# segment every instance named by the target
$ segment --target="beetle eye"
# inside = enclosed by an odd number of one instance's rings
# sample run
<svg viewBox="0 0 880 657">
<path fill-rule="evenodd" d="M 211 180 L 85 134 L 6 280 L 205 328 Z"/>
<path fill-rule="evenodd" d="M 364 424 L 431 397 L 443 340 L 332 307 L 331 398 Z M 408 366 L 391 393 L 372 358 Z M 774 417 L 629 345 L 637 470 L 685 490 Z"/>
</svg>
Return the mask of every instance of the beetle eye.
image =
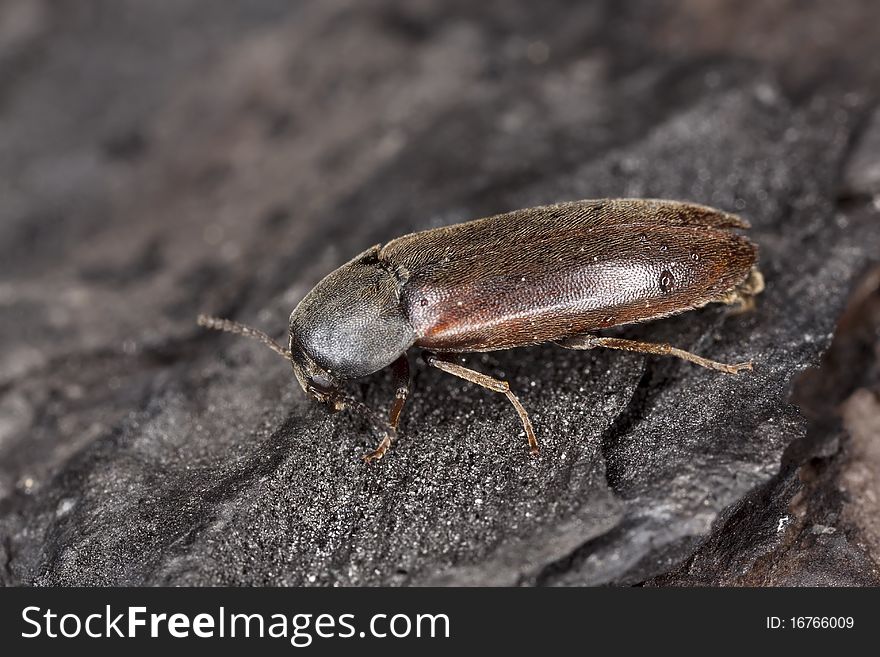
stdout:
<svg viewBox="0 0 880 657">
<path fill-rule="evenodd" d="M 326 395 L 335 391 L 336 387 L 332 381 L 327 376 L 322 373 L 314 373 L 309 376 L 309 382 L 316 392 Z"/>
</svg>

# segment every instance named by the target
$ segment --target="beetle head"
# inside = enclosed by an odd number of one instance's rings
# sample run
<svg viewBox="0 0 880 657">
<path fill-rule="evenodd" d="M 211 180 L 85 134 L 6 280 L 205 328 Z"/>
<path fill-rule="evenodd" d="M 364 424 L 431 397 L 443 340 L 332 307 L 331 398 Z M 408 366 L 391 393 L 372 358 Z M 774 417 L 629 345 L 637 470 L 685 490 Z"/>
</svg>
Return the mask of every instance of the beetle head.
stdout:
<svg viewBox="0 0 880 657">
<path fill-rule="evenodd" d="M 372 247 L 324 278 L 303 299 L 290 315 L 288 348 L 284 348 L 263 332 L 229 320 L 199 315 L 198 322 L 201 326 L 247 336 L 259 340 L 290 361 L 296 378 L 305 393 L 334 410 L 340 410 L 347 405 L 361 405 L 342 393 L 340 385 L 343 381 L 368 375 L 390 365 L 414 343 L 414 332 L 399 303 L 399 280 L 379 262 L 378 247 Z"/>
<path fill-rule="evenodd" d="M 296 378 L 305 393 L 323 404 L 327 405 L 333 411 L 341 410 L 344 405 L 338 381 L 334 378 L 332 374 L 319 366 L 291 339 L 289 352 L 291 364 Z"/>
<path fill-rule="evenodd" d="M 296 379 L 306 393 L 322 403 L 326 404 L 333 410 L 340 410 L 343 406 L 339 389 L 338 383 L 330 373 L 316 364 L 299 346 L 295 341 L 291 339 L 289 349 L 285 349 L 269 336 L 260 330 L 229 320 L 203 315 L 199 315 L 197 322 L 200 326 L 216 330 L 247 336 L 260 341 L 291 362 Z"/>
<path fill-rule="evenodd" d="M 337 382 L 363 377 L 383 369 L 405 353 L 415 340 L 414 331 L 401 306 L 399 295 L 400 282 L 378 257 L 379 247 L 372 247 L 325 277 L 305 296 L 289 317 L 289 350 L 297 377 L 306 392 L 319 399 L 328 395 L 323 391 L 337 389 Z"/>
</svg>

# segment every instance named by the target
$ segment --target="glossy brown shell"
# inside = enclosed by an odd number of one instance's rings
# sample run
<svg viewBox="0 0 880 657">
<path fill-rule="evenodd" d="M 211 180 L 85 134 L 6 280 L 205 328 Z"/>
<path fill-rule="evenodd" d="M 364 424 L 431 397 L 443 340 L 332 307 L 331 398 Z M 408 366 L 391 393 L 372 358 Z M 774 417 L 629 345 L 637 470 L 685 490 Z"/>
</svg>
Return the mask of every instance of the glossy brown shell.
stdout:
<svg viewBox="0 0 880 657">
<path fill-rule="evenodd" d="M 732 230 L 749 226 L 738 217 L 700 205 L 644 199 L 611 199 L 582 201 L 525 209 L 464 223 L 411 234 L 395 239 L 379 250 L 379 259 L 401 279 L 400 300 L 417 336 L 416 346 L 439 351 L 487 351 L 557 340 L 615 325 L 646 321 L 682 312 L 725 297 L 746 279 L 756 259 L 756 245 Z"/>
</svg>

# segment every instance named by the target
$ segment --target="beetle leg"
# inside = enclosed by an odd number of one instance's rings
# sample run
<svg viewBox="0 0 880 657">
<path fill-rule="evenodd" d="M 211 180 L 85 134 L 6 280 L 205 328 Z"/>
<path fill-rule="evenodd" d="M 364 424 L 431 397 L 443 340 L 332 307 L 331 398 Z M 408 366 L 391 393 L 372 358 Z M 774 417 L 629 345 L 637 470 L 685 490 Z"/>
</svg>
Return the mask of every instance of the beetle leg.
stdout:
<svg viewBox="0 0 880 657">
<path fill-rule="evenodd" d="M 518 399 L 510 389 L 508 382 L 499 380 L 479 372 L 466 368 L 461 365 L 442 358 L 434 354 L 426 353 L 424 358 L 428 364 L 434 367 L 492 391 L 504 394 L 515 408 L 519 416 L 526 433 L 531 454 L 537 454 L 539 450 L 533 427 L 526 411 Z"/>
<path fill-rule="evenodd" d="M 602 337 L 591 335 L 581 335 L 556 343 L 565 348 L 584 350 L 600 347 L 650 354 L 675 356 L 703 367 L 720 371 L 731 374 L 736 374 L 743 370 L 752 370 L 752 361 L 735 364 L 727 364 L 711 360 L 672 346 L 666 343 L 652 343 L 616 338 Z"/>
<path fill-rule="evenodd" d="M 755 297 L 764 290 L 765 284 L 763 276 L 757 268 L 753 267 L 745 281 L 744 281 L 732 291 L 718 299 L 718 302 L 734 306 L 730 312 L 733 315 L 739 315 L 753 310 L 756 306 Z"/>
<path fill-rule="evenodd" d="M 363 459 L 369 462 L 375 460 L 381 459 L 390 447 L 393 440 L 396 436 L 396 429 L 378 417 L 371 408 L 353 397 L 344 394 L 337 397 L 333 402 L 333 409 L 337 411 L 349 408 L 354 409 L 362 413 L 370 422 L 373 427 L 382 431 L 383 436 L 379 444 L 375 450 L 364 455 Z"/>
<path fill-rule="evenodd" d="M 385 431 L 382 439 L 375 450 L 363 456 L 364 460 L 368 462 L 381 459 L 389 449 L 395 436 L 401 413 L 409 392 L 410 374 L 408 357 L 404 354 L 392 364 L 392 368 L 395 380 L 395 397 L 389 412 L 389 424 L 390 431 Z"/>
<path fill-rule="evenodd" d="M 396 430 L 398 426 L 401 413 L 410 390 L 410 375 L 409 362 L 406 354 L 402 354 L 392 365 L 392 368 L 395 380 L 395 397 L 389 412 L 389 422 L 392 428 Z"/>
</svg>

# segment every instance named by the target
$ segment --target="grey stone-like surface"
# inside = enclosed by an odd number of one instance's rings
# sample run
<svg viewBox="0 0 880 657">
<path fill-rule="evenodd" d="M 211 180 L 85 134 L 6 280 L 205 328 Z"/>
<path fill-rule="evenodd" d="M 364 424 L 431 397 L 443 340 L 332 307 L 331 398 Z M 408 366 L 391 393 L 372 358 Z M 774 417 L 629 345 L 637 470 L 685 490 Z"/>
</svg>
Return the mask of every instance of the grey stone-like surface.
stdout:
<svg viewBox="0 0 880 657">
<path fill-rule="evenodd" d="M 738 537 L 780 521 L 773 513 L 738 513 L 758 492 L 779 485 L 783 455 L 806 436 L 806 422 L 788 400 L 795 375 L 820 360 L 855 279 L 880 252 L 880 218 L 872 199 L 870 135 L 880 69 L 872 29 L 880 16 L 876 3 L 617 3 L 454 3 L 120 2 L 44 3 L 21 0 L 4 4 L 0 48 L 0 451 L 0 577 L 7 584 L 629 584 L 672 573 L 728 530 Z M 283 360 L 254 343 L 202 332 L 193 323 L 198 311 L 231 316 L 282 337 L 290 309 L 321 276 L 367 246 L 418 229 L 544 202 L 606 196 L 655 196 L 697 201 L 738 212 L 751 221 L 768 287 L 755 312 L 737 316 L 715 307 L 625 332 L 675 344 L 721 360 L 755 359 L 755 372 L 730 378 L 676 361 L 609 352 L 571 352 L 546 346 L 469 358 L 474 367 L 508 379 L 532 414 L 544 451 L 529 459 L 515 414 L 503 400 L 419 364 L 399 443 L 379 465 L 359 460 L 376 439 L 356 416 L 326 414 L 303 397 Z M 392 394 L 390 377 L 378 375 L 353 386 L 372 406 L 384 405 Z M 822 582 L 854 581 L 868 556 L 829 564 Z"/>
</svg>

